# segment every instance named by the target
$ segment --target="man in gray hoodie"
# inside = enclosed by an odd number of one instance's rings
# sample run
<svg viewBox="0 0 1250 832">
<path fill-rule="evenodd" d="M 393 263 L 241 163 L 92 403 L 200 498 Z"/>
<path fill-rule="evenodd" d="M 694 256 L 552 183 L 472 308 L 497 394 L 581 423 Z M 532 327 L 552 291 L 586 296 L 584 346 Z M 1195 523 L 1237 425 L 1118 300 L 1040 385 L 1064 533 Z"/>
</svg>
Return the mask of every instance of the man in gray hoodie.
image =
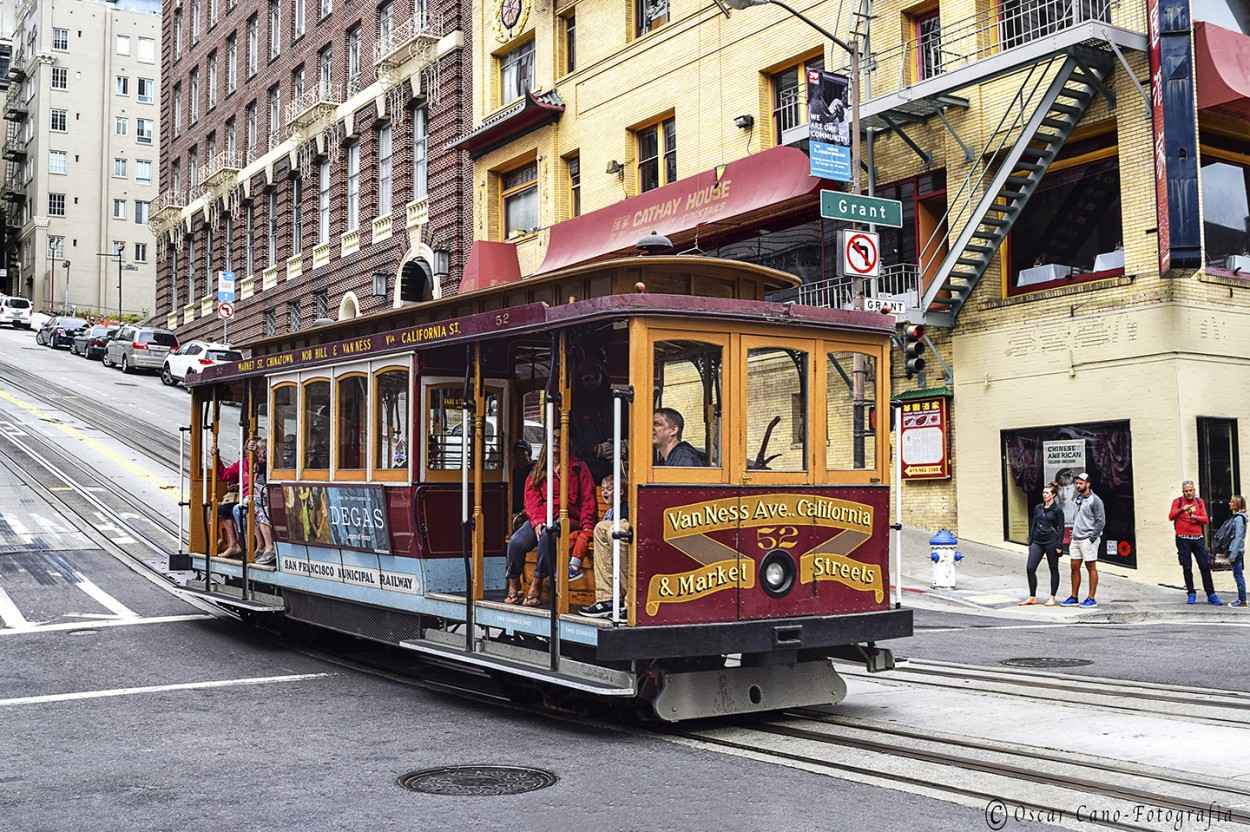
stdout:
<svg viewBox="0 0 1250 832">
<path fill-rule="evenodd" d="M 1072 595 L 1060 605 L 1067 606 L 1097 607 L 1095 597 L 1098 583 L 1097 562 L 1100 539 L 1106 523 L 1103 501 L 1093 492 L 1089 474 L 1083 472 L 1076 477 L 1077 498 L 1070 545 Z M 1081 582 L 1081 565 L 1083 561 L 1089 574 L 1089 596 L 1083 601 L 1078 600 Z"/>
</svg>

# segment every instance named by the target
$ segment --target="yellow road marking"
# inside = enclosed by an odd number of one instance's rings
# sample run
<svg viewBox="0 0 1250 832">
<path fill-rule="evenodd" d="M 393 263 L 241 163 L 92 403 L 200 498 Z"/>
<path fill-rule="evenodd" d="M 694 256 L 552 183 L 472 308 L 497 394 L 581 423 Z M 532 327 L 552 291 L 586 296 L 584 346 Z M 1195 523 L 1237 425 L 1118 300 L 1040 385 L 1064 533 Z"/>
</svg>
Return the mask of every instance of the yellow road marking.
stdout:
<svg viewBox="0 0 1250 832">
<path fill-rule="evenodd" d="M 5 391 L 0 391 L 0 397 L 39 418 L 52 423 L 63 433 L 120 466 L 137 477 L 177 500 L 181 499 L 180 494 L 170 493 L 170 490 L 180 491 L 177 486 L 169 484 L 137 467 L 130 461 L 75 428 L 58 422 L 51 416 L 34 405 L 21 400 Z M 55 487 L 51 490 L 71 490 L 65 487 Z"/>
</svg>

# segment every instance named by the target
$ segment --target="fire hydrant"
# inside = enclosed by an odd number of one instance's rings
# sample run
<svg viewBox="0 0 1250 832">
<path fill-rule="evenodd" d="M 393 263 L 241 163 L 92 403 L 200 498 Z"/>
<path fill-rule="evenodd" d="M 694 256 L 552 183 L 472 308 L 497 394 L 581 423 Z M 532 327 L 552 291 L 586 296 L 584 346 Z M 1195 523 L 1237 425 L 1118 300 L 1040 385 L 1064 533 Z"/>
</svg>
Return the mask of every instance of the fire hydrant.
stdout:
<svg viewBox="0 0 1250 832">
<path fill-rule="evenodd" d="M 955 563 L 964 557 L 962 553 L 955 551 L 957 540 L 955 536 L 947 530 L 941 530 L 930 539 L 929 543 L 932 548 L 931 559 L 934 563 L 932 588 L 939 589 L 954 589 L 956 581 Z"/>
</svg>

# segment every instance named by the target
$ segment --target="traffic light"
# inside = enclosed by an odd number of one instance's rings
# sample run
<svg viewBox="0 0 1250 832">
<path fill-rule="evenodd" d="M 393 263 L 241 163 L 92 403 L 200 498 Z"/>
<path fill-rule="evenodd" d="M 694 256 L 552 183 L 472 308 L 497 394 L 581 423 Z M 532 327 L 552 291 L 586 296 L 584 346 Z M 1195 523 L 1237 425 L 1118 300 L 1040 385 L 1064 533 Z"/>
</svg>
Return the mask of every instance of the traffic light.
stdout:
<svg viewBox="0 0 1250 832">
<path fill-rule="evenodd" d="M 923 340 L 926 330 L 923 325 L 905 325 L 903 331 L 904 337 L 903 341 L 904 363 L 905 375 L 907 379 L 911 379 L 915 373 L 923 371 L 926 362 L 922 355 L 925 349 Z"/>
</svg>

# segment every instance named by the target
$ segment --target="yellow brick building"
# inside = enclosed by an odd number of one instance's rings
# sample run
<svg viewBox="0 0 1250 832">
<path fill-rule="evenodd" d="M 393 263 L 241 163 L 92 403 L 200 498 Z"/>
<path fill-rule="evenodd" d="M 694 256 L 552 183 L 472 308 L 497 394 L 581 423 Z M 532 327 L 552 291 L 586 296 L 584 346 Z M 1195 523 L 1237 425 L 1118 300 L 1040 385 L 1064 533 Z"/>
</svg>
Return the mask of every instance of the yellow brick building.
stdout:
<svg viewBox="0 0 1250 832">
<path fill-rule="evenodd" d="M 989 543 L 1026 542 L 1028 513 L 1046 479 L 1088 469 L 1107 505 L 1106 562 L 1157 580 L 1177 580 L 1167 508 L 1182 479 L 1195 479 L 1217 518 L 1241 487 L 1237 427 L 1250 399 L 1250 369 L 1242 353 L 1250 303 L 1248 229 L 1250 93 L 1210 55 L 1250 49 L 1242 0 L 1041 0 L 795 3 L 792 11 L 769 4 L 741 10 L 683 0 L 565 0 L 547 6 L 530 0 L 485 0 L 474 19 L 474 128 L 454 145 L 472 156 L 475 246 L 465 280 L 470 287 L 630 251 L 641 235 L 658 229 L 680 250 L 749 260 L 799 274 L 802 302 L 848 305 L 851 285 L 836 273 L 836 233 L 845 222 L 820 219 L 818 191 L 835 186 L 806 175 L 807 70 L 846 68 L 848 57 L 815 27 L 857 43 L 862 51 L 861 118 L 867 187 L 903 204 L 903 228 L 880 227 L 882 278 L 871 290 L 906 303 L 911 321 L 928 325 L 928 367 L 915 379 L 894 370 L 895 394 L 950 398 L 946 438 L 951 477 L 905 483 L 903 521 Z"/>
</svg>

